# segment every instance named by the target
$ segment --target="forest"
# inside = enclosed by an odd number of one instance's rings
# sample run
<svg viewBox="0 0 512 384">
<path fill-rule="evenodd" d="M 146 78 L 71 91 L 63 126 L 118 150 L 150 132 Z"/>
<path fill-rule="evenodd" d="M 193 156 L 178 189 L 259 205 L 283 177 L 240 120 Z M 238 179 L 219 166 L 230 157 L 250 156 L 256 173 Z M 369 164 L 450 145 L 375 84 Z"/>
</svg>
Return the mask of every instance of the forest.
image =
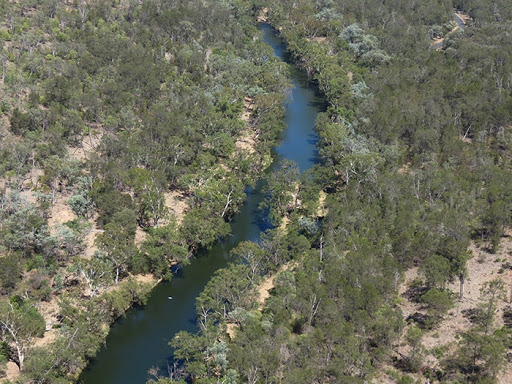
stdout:
<svg viewBox="0 0 512 384">
<path fill-rule="evenodd" d="M 8 380 L 26 383 L 67 383 L 74 380 L 100 347 L 111 323 L 133 305 L 146 302 L 152 287 L 161 279 L 171 279 L 173 264 L 186 264 L 191 255 L 229 233 L 228 223 L 245 198 L 245 187 L 254 183 L 270 161 L 270 149 L 275 145 L 283 128 L 283 103 L 288 87 L 287 66 L 272 60 L 271 48 L 253 38 L 256 28 L 243 3 L 234 6 L 225 2 L 162 1 L 54 1 L 0 1 L 1 84 L 0 149 L 0 371 Z M 248 122 L 241 119 L 248 103 L 254 117 Z"/>
<path fill-rule="evenodd" d="M 327 106 L 316 122 L 320 163 L 303 176 L 290 163 L 268 178 L 266 203 L 274 226 L 258 243 L 242 242 L 232 253 L 233 263 L 216 273 L 196 301 L 199 334 L 180 332 L 171 343 L 177 364 L 149 378 L 150 383 L 170 383 L 506 383 L 512 374 L 511 236 L 512 205 L 511 138 L 512 116 L 512 3 L 506 0 L 278 0 L 223 0 L 204 2 L 193 0 L 68 0 L 0 0 L 1 85 L 0 101 L 0 372 L 10 383 L 67 383 L 75 380 L 100 347 L 112 323 L 132 305 L 145 303 L 153 286 L 161 279 L 172 279 L 172 265 L 186 264 L 191 256 L 229 234 L 229 221 L 245 200 L 245 188 L 260 178 L 283 131 L 283 104 L 290 89 L 289 70 L 258 37 L 257 22 L 268 22 L 285 42 L 292 63 L 305 72 Z"/>
</svg>

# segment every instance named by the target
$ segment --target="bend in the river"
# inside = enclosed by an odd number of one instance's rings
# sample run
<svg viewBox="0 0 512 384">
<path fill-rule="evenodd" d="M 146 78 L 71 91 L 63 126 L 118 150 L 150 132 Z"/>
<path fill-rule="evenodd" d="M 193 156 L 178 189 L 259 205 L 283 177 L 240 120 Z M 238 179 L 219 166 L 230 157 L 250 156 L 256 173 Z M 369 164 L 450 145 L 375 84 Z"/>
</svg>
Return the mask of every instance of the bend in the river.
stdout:
<svg viewBox="0 0 512 384">
<path fill-rule="evenodd" d="M 247 191 L 247 199 L 240 213 L 235 216 L 231 224 L 232 234 L 196 258 L 169 282 L 160 283 L 153 291 L 147 305 L 143 308 L 133 308 L 113 325 L 107 338 L 106 344 L 80 377 L 80 381 L 86 384 L 126 384 L 146 382 L 148 370 L 154 366 L 160 367 L 162 374 L 166 372 L 168 363 L 172 361 L 172 351 L 167 343 L 181 330 L 196 332 L 195 300 L 215 271 L 227 265 L 230 251 L 241 241 L 257 241 L 262 231 L 269 227 L 263 213 L 258 207 L 264 196 L 258 186 Z M 314 130 L 314 124 L 317 114 L 324 109 L 324 102 L 316 96 L 305 75 L 292 65 L 292 79 L 294 87 L 291 93 L 291 102 L 287 104 L 285 120 L 288 127 L 284 133 L 282 144 L 276 148 L 274 162 L 269 172 L 276 168 L 283 159 L 291 160 L 297 163 L 302 172 L 308 169 L 317 162 L 317 137 Z M 275 34 L 273 29 L 267 24 L 259 24 L 264 34 L 264 41 L 272 47 L 275 55 L 283 61 L 287 50 L 283 43 Z"/>
</svg>

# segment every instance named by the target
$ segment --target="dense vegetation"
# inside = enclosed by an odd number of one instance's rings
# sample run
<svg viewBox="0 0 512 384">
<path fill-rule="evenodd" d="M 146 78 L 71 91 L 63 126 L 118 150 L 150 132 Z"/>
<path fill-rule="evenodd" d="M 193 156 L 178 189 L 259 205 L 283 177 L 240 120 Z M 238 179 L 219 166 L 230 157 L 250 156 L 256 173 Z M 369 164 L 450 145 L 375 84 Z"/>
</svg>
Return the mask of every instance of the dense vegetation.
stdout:
<svg viewBox="0 0 512 384">
<path fill-rule="evenodd" d="M 470 312 L 472 328 L 458 334 L 452 347 L 426 350 L 421 341 L 426 333 L 437 328 L 457 300 L 463 299 L 471 243 L 486 252 L 498 254 L 503 236 L 511 223 L 512 177 L 510 164 L 512 111 L 511 54 L 511 3 L 504 0 L 433 1 L 311 0 L 268 2 L 263 0 L 254 2 L 254 14 L 267 19 L 281 34 L 295 63 L 306 72 L 330 106 L 317 120 L 322 162 L 312 174 L 304 177 L 298 189 L 283 182 L 288 166 L 274 177 L 268 204 L 277 223 L 282 215 L 290 216 L 289 226 L 267 232 L 260 244 L 243 243 L 232 253 L 241 261 L 217 273 L 196 302 L 200 334 L 180 333 L 172 342 L 179 365 L 169 378 L 154 378 L 157 382 L 237 383 L 362 383 L 386 379 L 395 382 L 494 383 L 506 362 L 506 355 L 512 345 L 510 321 L 499 322 L 495 315 L 498 302 L 504 297 L 505 283 L 498 277 L 481 285 L 479 301 Z M 398 290 L 406 270 L 417 266 L 417 278 L 409 288 L 411 300 L 424 309 L 405 320 Z M 271 296 L 261 308 L 257 301 L 259 282 L 277 272 Z M 314 189 L 326 191 L 328 214 L 318 223 Z M 454 30 L 453 9 L 469 14 L 467 28 Z M 297 191 L 302 204 L 289 213 L 290 196 Z M 444 38 L 441 50 L 433 49 L 433 38 Z M 459 282 L 460 290 L 447 289 L 449 282 Z"/>
<path fill-rule="evenodd" d="M 1 66 L 0 111 L 0 357 L 2 373 L 7 360 L 16 362 L 21 371 L 20 383 L 63 383 L 76 378 L 88 359 L 96 353 L 108 330 L 107 326 L 134 303 L 144 303 L 151 287 L 132 276 L 149 273 L 159 278 L 170 278 L 172 263 L 186 263 L 189 255 L 229 233 L 228 221 L 243 202 L 245 186 L 254 182 L 268 162 L 269 153 L 282 131 L 282 105 L 288 85 L 287 66 L 272 59 L 272 49 L 253 37 L 258 34 L 245 2 L 155 1 L 0 1 L 0 60 Z M 177 191 L 188 207 L 176 218 L 167 198 Z M 240 137 L 251 133 L 257 138 L 254 150 L 243 150 L 235 144 Z M 254 104 L 250 123 L 240 120 L 246 97 Z M 53 322 L 46 324 L 40 310 L 54 306 Z M 33 345 L 51 327 L 55 339 Z M 58 222 L 64 211 L 72 211 L 70 220 Z"/>
<path fill-rule="evenodd" d="M 436 329 L 464 294 L 470 243 L 496 254 L 511 220 L 512 178 L 510 163 L 512 106 L 511 31 L 512 4 L 505 0 L 396 0 L 388 2 L 375 0 L 189 1 L 76 1 L 0 0 L 1 25 L 0 152 L 0 362 L 14 361 L 20 366 L 22 383 L 63 383 L 73 380 L 102 343 L 110 323 L 134 303 L 145 303 L 150 287 L 132 277 L 143 272 L 168 279 L 172 262 L 186 262 L 189 255 L 229 232 L 228 221 L 244 199 L 244 187 L 257 179 L 282 128 L 282 104 L 288 84 L 286 66 L 273 59 L 271 49 L 256 37 L 255 18 L 262 15 L 279 31 L 295 61 L 325 98 L 328 108 L 316 121 L 322 163 L 302 178 L 291 163 L 269 177 L 267 206 L 276 225 L 287 215 L 288 224 L 267 232 L 259 244 L 243 242 L 232 253 L 238 262 L 216 273 L 196 302 L 200 334 L 181 333 L 172 342 L 179 365 L 169 378 L 154 378 L 161 382 L 228 383 L 363 383 L 385 377 L 396 382 L 495 383 L 512 344 L 510 310 L 502 326 L 494 316 L 506 286 L 499 277 L 485 283 L 470 315 L 472 327 L 459 335 L 451 350 L 426 350 L 422 342 L 425 334 Z M 256 152 L 240 150 L 235 143 L 248 129 L 240 119 L 245 96 L 255 101 L 249 128 L 258 136 Z M 406 270 L 417 267 L 417 278 L 409 288 L 411 300 L 424 309 L 405 320 L 398 291 Z M 165 200 L 171 191 L 185 195 L 189 205 L 184 217 L 173 217 Z M 271 297 L 261 306 L 257 300 L 259 283 L 271 274 L 275 279 Z M 50 224 L 61 200 L 73 211 L 73 219 L 58 225 Z M 40 310 L 47 303 L 58 304 L 55 324 L 46 324 Z M 469 14 L 468 28 L 453 30 L 453 9 Z M 57 338 L 41 347 L 33 346 L 51 325 Z M 93 228 L 98 232 L 93 256 L 85 239 Z M 326 215 L 318 206 L 318 192 L 327 194 Z M 433 38 L 444 38 L 440 51 L 433 48 Z M 452 281 L 460 282 L 460 293 L 447 288 Z M 146 239 L 135 242 L 138 232 Z"/>
</svg>

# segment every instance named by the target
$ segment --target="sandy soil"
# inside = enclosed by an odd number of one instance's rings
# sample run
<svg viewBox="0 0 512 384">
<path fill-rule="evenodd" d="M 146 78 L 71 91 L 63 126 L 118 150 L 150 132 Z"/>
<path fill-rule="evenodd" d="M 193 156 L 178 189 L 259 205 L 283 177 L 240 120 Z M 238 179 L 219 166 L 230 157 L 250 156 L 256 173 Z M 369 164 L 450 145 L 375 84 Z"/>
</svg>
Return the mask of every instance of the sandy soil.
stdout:
<svg viewBox="0 0 512 384">
<path fill-rule="evenodd" d="M 147 234 L 143 229 L 138 226 L 137 227 L 135 237 L 135 243 L 138 247 L 139 246 L 143 243 L 147 236 Z"/>
<path fill-rule="evenodd" d="M 234 339 L 235 335 L 235 331 L 238 327 L 237 324 L 232 323 L 228 323 L 227 325 L 226 332 L 230 338 L 230 339 Z"/>
<path fill-rule="evenodd" d="M 327 196 L 327 194 L 323 191 L 321 190 L 319 193 L 319 204 L 317 212 L 317 216 L 320 217 L 324 217 L 327 215 L 328 211 L 327 206 L 326 208 L 325 203 Z"/>
<path fill-rule="evenodd" d="M 249 135 L 245 135 L 239 138 L 235 143 L 235 147 L 238 149 L 247 151 L 252 154 L 252 153 L 256 153 L 255 147 L 256 145 L 256 141 L 254 137 L 254 133 Z"/>
<path fill-rule="evenodd" d="M 90 259 L 94 253 L 98 248 L 96 247 L 95 242 L 96 237 L 99 233 L 103 233 L 103 230 L 99 229 L 96 224 L 96 217 L 91 218 L 87 221 L 91 224 L 91 228 L 88 233 L 84 236 L 84 240 L 85 250 L 83 256 L 85 258 Z"/>
<path fill-rule="evenodd" d="M 181 190 L 174 190 L 164 194 L 165 202 L 166 207 L 170 210 L 169 211 L 175 216 L 177 224 L 181 224 L 183 220 L 185 214 L 188 210 L 189 206 L 189 201 L 190 197 L 186 195 L 186 192 Z"/>
<path fill-rule="evenodd" d="M 76 219 L 76 216 L 71 209 L 67 203 L 70 196 L 62 194 L 57 194 L 53 204 L 50 211 L 50 216 L 48 219 L 48 226 L 49 224 L 51 234 L 54 235 L 57 227 L 69 221 Z"/>
<path fill-rule="evenodd" d="M 464 310 L 475 308 L 480 301 L 480 289 L 485 282 L 500 278 L 506 283 L 507 298 L 510 302 L 510 283 L 512 279 L 512 271 L 508 268 L 502 274 L 498 273 L 502 265 L 502 260 L 512 261 L 509 253 L 512 249 L 512 240 L 509 236 L 502 240 L 500 253 L 494 255 L 489 254 L 472 244 L 470 248 L 474 257 L 467 262 L 468 276 L 465 283 L 464 299 L 455 301 L 454 306 L 435 329 L 426 333 L 422 342 L 425 348 L 430 349 L 444 345 L 448 346 L 448 352 L 455 350 L 457 343 L 457 334 L 465 332 L 471 328 L 472 324 L 463 314 Z M 401 308 L 405 318 L 416 312 L 425 313 L 419 304 L 411 302 L 404 295 L 410 282 L 418 276 L 418 268 L 412 268 L 405 272 L 405 279 L 399 290 L 402 299 Z M 507 301 L 502 300 L 497 305 L 498 309 L 495 317 L 494 328 L 500 328 L 503 324 L 503 309 L 508 305 Z M 512 364 L 508 363 L 498 379 L 499 384 L 511 383 L 512 371 Z M 426 364 L 434 368 L 438 366 L 439 362 L 433 355 L 427 355 Z M 451 291 L 458 295 L 459 289 L 459 282 L 457 280 L 447 286 Z"/>
<path fill-rule="evenodd" d="M 81 143 L 78 147 L 74 148 L 68 146 L 67 148 L 70 159 L 80 161 L 84 161 L 90 158 L 92 153 L 94 153 L 99 145 L 104 134 L 105 133 L 101 130 L 96 133 L 92 133 L 87 136 L 83 138 Z"/>
<path fill-rule="evenodd" d="M 19 377 L 20 373 L 19 368 L 17 364 L 11 361 L 10 360 L 7 364 L 6 374 L 5 378 L 0 381 L 4 383 L 8 381 L 14 381 L 15 379 Z"/>
<path fill-rule="evenodd" d="M 235 143 L 235 148 L 248 151 L 251 153 L 255 153 L 257 151 L 255 149 L 257 136 L 256 132 L 250 129 L 249 122 L 254 109 L 254 98 L 246 96 L 244 99 L 243 113 L 242 111 L 241 119 L 247 123 L 247 128 L 238 139 Z"/>
<path fill-rule="evenodd" d="M 144 283 L 149 284 L 153 287 L 157 285 L 161 280 L 156 277 L 152 274 L 142 275 L 136 275 L 130 274 L 126 277 L 119 281 L 119 284 L 116 285 L 114 284 L 105 289 L 102 293 L 112 292 L 118 290 L 123 286 L 123 282 L 127 281 L 126 280 L 131 278 L 140 283 Z"/>
<path fill-rule="evenodd" d="M 353 73 L 352 71 L 348 71 L 347 73 L 347 77 L 349 81 L 350 85 L 352 83 L 353 77 Z"/>
<path fill-rule="evenodd" d="M 402 167 L 398 169 L 398 173 L 402 175 L 410 172 L 410 168 L 411 164 L 410 162 L 406 163 L 402 166 Z"/>
<path fill-rule="evenodd" d="M 205 57 L 204 70 L 207 71 L 210 57 L 212 53 L 212 49 L 210 48 L 208 48 L 205 54 Z"/>
<path fill-rule="evenodd" d="M 465 24 L 467 24 L 467 21 L 471 20 L 471 17 L 467 14 L 460 12 L 458 12 L 454 15 L 457 17 Z"/>
<path fill-rule="evenodd" d="M 255 291 L 257 295 L 258 310 L 262 311 L 264 304 L 266 299 L 270 297 L 270 291 L 274 288 L 275 284 L 275 280 L 280 273 L 284 271 L 290 270 L 296 266 L 296 261 L 291 261 L 284 265 L 279 271 L 272 275 L 267 277 L 256 287 Z M 234 323 L 228 323 L 227 326 L 226 332 L 232 340 L 235 336 L 235 331 L 238 327 L 238 325 Z"/>
<path fill-rule="evenodd" d="M 259 306 L 259 310 L 261 311 L 263 307 L 265 301 L 270 295 L 270 291 L 274 288 L 275 284 L 275 280 L 280 273 L 286 271 L 293 269 L 296 265 L 296 261 L 290 261 L 284 265 L 279 271 L 272 275 L 265 278 L 261 284 L 259 284 L 255 291 L 257 293 L 258 297 L 257 301 Z"/>
<path fill-rule="evenodd" d="M 257 21 L 260 22 L 268 22 L 268 7 L 267 9 L 266 7 L 262 9 L 262 13 L 257 17 Z"/>
<path fill-rule="evenodd" d="M 319 36 L 321 37 L 316 37 L 306 38 L 307 41 L 310 42 L 322 43 L 326 41 L 327 39 L 327 37 L 323 36 Z"/>
</svg>

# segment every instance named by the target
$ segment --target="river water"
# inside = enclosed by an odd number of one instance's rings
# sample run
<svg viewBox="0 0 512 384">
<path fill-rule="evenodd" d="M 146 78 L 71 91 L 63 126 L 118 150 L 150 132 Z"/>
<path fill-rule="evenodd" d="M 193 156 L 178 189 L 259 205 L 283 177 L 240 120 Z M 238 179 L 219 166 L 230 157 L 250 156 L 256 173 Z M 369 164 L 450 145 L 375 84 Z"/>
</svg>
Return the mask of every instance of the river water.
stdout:
<svg viewBox="0 0 512 384">
<path fill-rule="evenodd" d="M 130 309 L 124 317 L 114 323 L 106 340 L 106 344 L 100 351 L 80 377 L 80 382 L 87 384 L 141 384 L 146 382 L 149 368 L 159 366 L 162 374 L 167 372 L 167 364 L 172 362 L 172 350 L 168 344 L 175 334 L 182 330 L 196 333 L 195 300 L 217 269 L 225 267 L 230 260 L 229 253 L 240 241 L 258 241 L 261 232 L 270 227 L 264 213 L 258 207 L 263 198 L 260 182 L 255 189 L 247 189 L 247 199 L 240 212 L 234 218 L 231 224 L 232 235 L 224 239 L 210 249 L 198 255 L 169 282 L 162 282 L 155 287 L 146 306 Z M 287 125 L 281 145 L 275 149 L 273 164 L 267 172 L 277 168 L 284 158 L 296 162 L 303 173 L 317 162 L 317 137 L 314 131 L 314 124 L 317 114 L 325 108 L 322 99 L 318 98 L 308 83 L 306 76 L 292 65 L 291 71 L 294 88 L 291 93 L 291 99 L 286 108 L 285 121 Z M 259 28 L 263 33 L 264 41 L 273 48 L 275 56 L 282 60 L 286 60 L 286 48 L 281 40 L 275 36 L 274 30 L 266 24 L 260 24 Z"/>
</svg>

